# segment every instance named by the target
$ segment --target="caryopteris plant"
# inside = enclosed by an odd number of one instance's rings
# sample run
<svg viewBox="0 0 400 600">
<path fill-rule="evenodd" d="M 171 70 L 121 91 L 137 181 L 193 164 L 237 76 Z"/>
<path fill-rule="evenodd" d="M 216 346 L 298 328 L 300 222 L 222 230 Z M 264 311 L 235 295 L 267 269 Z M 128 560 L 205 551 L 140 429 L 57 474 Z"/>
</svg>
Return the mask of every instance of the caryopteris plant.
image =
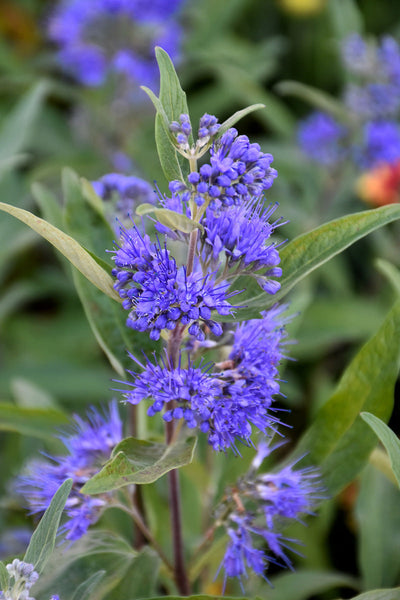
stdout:
<svg viewBox="0 0 400 600">
<path fill-rule="evenodd" d="M 220 124 L 215 116 L 205 113 L 194 129 L 181 85 L 168 55 L 159 47 L 156 52 L 161 76 L 159 96 L 146 89 L 156 108 L 156 142 L 161 164 L 169 184 L 167 193 L 153 192 L 133 178 L 107 175 L 91 186 L 67 170 L 64 175 L 65 213 L 42 191 L 35 189 L 45 215 L 57 216 L 51 223 L 4 203 L 0 208 L 26 223 L 53 244 L 76 268 L 73 278 L 93 331 L 117 373 L 112 389 L 126 407 L 120 415 L 116 399 L 102 412 L 92 407 L 86 417 L 75 416 L 73 430 L 59 434 L 67 452 L 33 461 L 19 478 L 18 488 L 33 513 L 43 513 L 62 482 L 73 480 L 59 536 L 69 542 L 59 546 L 54 564 L 54 580 L 61 582 L 60 600 L 75 597 L 70 574 L 76 572 L 89 581 L 79 597 L 121 599 L 208 592 L 215 577 L 221 593 L 253 589 L 251 572 L 268 582 L 279 567 L 293 569 L 300 542 L 286 531 L 290 524 L 314 513 L 318 505 L 342 489 L 361 470 L 377 440 L 358 414 L 364 410 L 386 421 L 390 416 L 399 357 L 400 303 L 395 305 L 380 329 L 352 360 L 332 397 L 325 403 L 295 449 L 282 461 L 282 447 L 291 420 L 281 393 L 280 363 L 287 358 L 290 305 L 278 303 L 299 281 L 366 234 L 400 217 L 400 205 L 345 216 L 288 242 L 284 240 L 285 216 L 276 216 L 278 208 L 264 198 L 277 175 L 271 156 L 233 127 L 242 116 L 265 107 L 253 105 Z M 102 200 L 114 194 L 120 197 L 110 226 Z M 24 584 L 27 591 L 33 575 L 28 573 Z"/>
</svg>

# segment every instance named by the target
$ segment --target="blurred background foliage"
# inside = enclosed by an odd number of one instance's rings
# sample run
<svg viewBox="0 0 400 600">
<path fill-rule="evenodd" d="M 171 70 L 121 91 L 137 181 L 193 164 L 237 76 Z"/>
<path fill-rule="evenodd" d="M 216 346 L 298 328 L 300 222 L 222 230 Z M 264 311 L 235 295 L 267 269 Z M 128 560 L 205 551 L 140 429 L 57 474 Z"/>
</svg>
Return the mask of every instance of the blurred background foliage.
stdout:
<svg viewBox="0 0 400 600">
<path fill-rule="evenodd" d="M 367 208 L 355 193 L 356 175 L 349 166 L 333 178 L 302 155 L 296 144 L 296 125 L 313 108 L 306 99 L 283 93 L 282 81 L 298 81 L 337 97 L 346 79 L 339 57 L 340 43 L 351 31 L 373 36 L 389 34 L 400 40 L 400 3 L 387 0 L 187 0 L 183 12 L 184 44 L 178 70 L 194 122 L 205 112 L 216 114 L 221 121 L 248 104 L 262 102 L 267 108 L 247 116 L 237 127 L 273 155 L 279 175 L 266 200 L 279 203 L 279 213 L 290 220 L 280 233 L 289 239 L 328 220 Z M 20 551 L 31 528 L 11 489 L 12 479 L 28 456 L 42 449 L 53 452 L 59 442 L 50 434 L 65 423 L 70 412 L 82 412 L 89 404 L 109 401 L 114 373 L 90 329 L 74 286 L 70 267 L 34 232 L 4 213 L 0 219 L 0 373 L 1 455 L 0 558 Z M 84 88 L 62 72 L 55 61 L 55 50 L 46 37 L 46 24 L 55 2 L 40 0 L 3 0 L 0 5 L 0 200 L 39 214 L 56 203 L 61 206 L 61 169 L 68 166 L 90 181 L 114 170 L 113 157 L 117 151 L 129 157 L 127 172 L 155 181 L 163 192 L 167 189 L 154 146 L 154 109 L 145 94 L 138 88 L 130 106 L 113 103 L 113 81 L 100 88 Z M 299 436 L 316 411 L 330 395 L 342 371 L 361 344 L 377 330 L 394 298 L 393 290 L 375 262 L 383 258 L 399 266 L 400 230 L 395 223 L 365 238 L 317 271 L 291 294 L 291 311 L 299 313 L 289 327 L 296 343 L 290 346 L 291 359 L 286 363 L 283 406 L 290 409 L 294 436 Z M 321 516 L 293 536 L 305 540 L 304 556 L 297 561 L 302 568 L 293 584 L 289 573 L 274 577 L 276 589 L 271 591 L 261 583 L 258 594 L 273 600 L 294 600 L 337 597 L 323 594 L 334 587 L 344 597 L 352 597 L 356 590 L 399 585 L 400 561 L 385 531 L 400 530 L 400 506 L 397 489 L 371 464 L 357 481 L 324 506 Z M 49 409 L 47 423 L 32 413 L 32 431 L 9 432 L 4 407 L 8 403 L 31 410 Z M 202 512 L 191 482 L 207 479 L 203 465 L 196 463 L 183 469 L 183 489 L 190 510 L 183 518 L 193 527 L 193 514 Z M 222 489 L 243 468 L 234 457 L 222 456 L 214 462 L 211 487 Z M 167 544 L 169 532 L 165 527 L 167 508 L 159 501 L 166 493 L 161 482 L 158 499 L 151 489 L 144 490 L 159 507 L 152 515 L 161 542 Z M 390 424 L 395 431 L 400 431 L 400 414 L 396 408 Z M 200 528 L 200 522 L 194 528 L 194 537 Z M 215 564 L 220 560 L 217 546 Z M 219 592 L 210 585 L 208 592 Z"/>
</svg>

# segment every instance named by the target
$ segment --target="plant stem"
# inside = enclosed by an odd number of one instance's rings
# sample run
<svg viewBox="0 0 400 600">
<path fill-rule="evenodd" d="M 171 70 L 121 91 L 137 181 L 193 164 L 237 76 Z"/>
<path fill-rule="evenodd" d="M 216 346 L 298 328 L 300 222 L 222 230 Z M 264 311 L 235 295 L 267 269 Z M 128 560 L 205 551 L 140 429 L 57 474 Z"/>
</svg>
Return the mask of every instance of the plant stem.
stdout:
<svg viewBox="0 0 400 600">
<path fill-rule="evenodd" d="M 144 511 L 144 507 L 141 488 L 140 486 L 134 486 L 132 497 L 132 501 L 134 509 L 140 516 L 143 523 L 145 522 Z M 145 544 L 146 538 L 135 520 L 134 524 L 133 545 L 134 549 L 140 550 Z M 130 405 L 129 415 L 130 419 L 130 432 L 133 437 L 137 436 L 137 405 Z"/>
<path fill-rule="evenodd" d="M 186 272 L 187 276 L 190 275 L 193 269 L 194 260 L 196 247 L 197 245 L 197 240 L 198 230 L 196 229 L 190 233 L 188 252 Z"/>
<path fill-rule="evenodd" d="M 172 540 L 174 556 L 174 578 L 179 591 L 183 595 L 190 595 L 190 588 L 185 565 L 183 547 L 181 512 L 179 477 L 178 471 L 174 469 L 168 473 L 169 489 L 169 495 L 171 515 L 171 520 Z M 167 352 L 168 358 L 168 365 L 170 369 L 176 368 L 179 361 L 179 351 L 182 338 L 182 334 L 183 328 L 178 324 L 172 332 L 168 342 Z M 166 423 L 166 440 L 167 444 L 171 444 L 174 437 L 174 421 L 172 420 Z"/>
</svg>

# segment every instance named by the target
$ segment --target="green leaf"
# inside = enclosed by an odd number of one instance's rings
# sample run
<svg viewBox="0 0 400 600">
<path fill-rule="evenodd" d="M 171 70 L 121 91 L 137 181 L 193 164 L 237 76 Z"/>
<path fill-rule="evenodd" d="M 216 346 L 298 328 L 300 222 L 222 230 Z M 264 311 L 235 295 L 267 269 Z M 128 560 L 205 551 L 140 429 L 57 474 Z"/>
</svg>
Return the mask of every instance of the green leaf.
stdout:
<svg viewBox="0 0 400 600">
<path fill-rule="evenodd" d="M 156 209 L 154 212 L 155 218 L 162 224 L 168 227 L 173 230 L 181 231 L 185 233 L 189 233 L 196 229 L 204 229 L 201 224 L 195 222 L 184 215 L 171 210 L 162 208 L 163 209 Z"/>
<path fill-rule="evenodd" d="M 56 227 L 62 230 L 63 224 L 62 208 L 53 193 L 44 186 L 35 182 L 32 186 L 31 190 L 34 197 L 44 219 Z"/>
<path fill-rule="evenodd" d="M 181 85 L 173 64 L 168 54 L 161 47 L 156 47 L 155 51 L 158 64 L 160 71 L 160 90 L 159 99 L 166 114 L 169 121 L 177 120 L 182 113 L 188 114 L 188 107 L 186 97 L 186 93 L 182 90 Z"/>
<path fill-rule="evenodd" d="M 99 262 L 111 270 L 109 255 L 106 250 L 112 248 L 113 242 L 115 235 L 109 224 L 106 220 L 104 216 L 102 204 L 97 202 L 95 192 L 92 196 L 89 191 L 90 184 L 87 181 L 85 186 L 74 171 L 68 168 L 64 168 L 62 174 L 62 185 L 64 200 L 64 223 L 66 231 L 89 252 L 94 253 L 94 258 Z"/>
<path fill-rule="evenodd" d="M 58 528 L 62 513 L 72 487 L 72 480 L 68 478 L 59 488 L 55 494 L 50 504 L 40 521 L 38 526 L 33 534 L 23 560 L 35 566 L 35 570 L 40 574 L 52 553 L 55 545 L 55 541 Z"/>
<path fill-rule="evenodd" d="M 29 143 L 35 121 L 38 116 L 45 98 L 49 90 L 48 82 L 40 81 L 30 90 L 19 101 L 3 122 L 4 124 L 0 131 L 0 161 L 18 153 L 25 149 Z"/>
<path fill-rule="evenodd" d="M 350 600 L 399 600 L 400 596 L 400 587 L 389 589 L 381 589 L 369 591 L 356 596 Z"/>
<path fill-rule="evenodd" d="M 111 460 L 107 462 L 100 472 L 95 475 L 82 487 L 81 492 L 85 494 L 99 494 L 132 484 L 146 484 L 154 482 L 172 469 L 179 468 L 188 464 L 192 461 L 197 438 L 192 437 L 168 446 L 163 444 L 130 438 L 125 439 L 115 447 Z"/>
<path fill-rule="evenodd" d="M 238 312 L 237 317 L 241 320 L 259 316 L 259 311 L 264 310 L 282 298 L 300 281 L 316 269 L 358 240 L 375 230 L 391 222 L 400 218 L 400 204 L 392 205 L 348 215 L 329 222 L 307 233 L 300 235 L 291 242 L 285 245 L 280 252 L 283 275 L 280 280 L 281 290 L 273 296 L 269 296 L 265 293 L 256 293 L 260 289 L 257 283 L 248 278 L 249 283 L 246 287 L 246 293 L 239 296 L 241 301 L 234 304 L 245 307 Z"/>
<path fill-rule="evenodd" d="M 120 302 L 119 296 L 113 288 L 113 281 L 111 277 L 92 257 L 77 241 L 59 229 L 42 219 L 25 210 L 0 202 L 0 210 L 1 210 L 13 216 L 27 225 L 48 241 L 57 249 L 94 285 L 112 299 Z"/>
<path fill-rule="evenodd" d="M 156 208 L 153 204 L 147 203 L 141 203 L 136 209 L 136 214 L 140 216 L 146 215 L 152 213 L 156 210 Z"/>
<path fill-rule="evenodd" d="M 17 377 L 12 379 L 10 387 L 13 395 L 18 406 L 27 408 L 38 409 L 51 409 L 56 408 L 54 400 L 47 392 L 29 380 L 21 377 Z"/>
<path fill-rule="evenodd" d="M 371 453 L 368 460 L 369 464 L 373 466 L 383 474 L 384 474 L 387 479 L 397 486 L 397 481 L 396 477 L 393 472 L 391 465 L 390 460 L 386 451 L 379 447 L 375 447 Z"/>
<path fill-rule="evenodd" d="M 90 598 L 94 592 L 98 590 L 100 583 L 104 577 L 107 571 L 101 570 L 96 572 L 79 586 L 72 597 L 72 600 L 86 600 Z"/>
<path fill-rule="evenodd" d="M 4 402 L 0 402 L 0 431 L 10 431 L 34 437 L 46 439 L 54 434 L 55 429 L 67 424 L 69 421 L 66 415 L 62 412 L 58 410 L 46 408 L 36 408 L 16 406 L 12 404 Z"/>
<path fill-rule="evenodd" d="M 330 16 L 334 33 L 334 37 L 341 40 L 349 35 L 357 32 L 362 34 L 363 26 L 363 18 L 360 9 L 355 1 L 356 0 L 341 0 L 340 4 L 336 0 L 331 0 L 328 4 L 328 12 Z"/>
<path fill-rule="evenodd" d="M 137 554 L 129 542 L 109 529 L 105 531 L 97 529 L 90 529 L 87 533 L 73 544 L 66 547 L 57 545 L 46 567 L 45 571 L 35 585 L 35 597 L 49 598 L 56 588 L 62 599 L 71 598 L 80 584 L 90 578 L 94 572 L 102 571 L 106 573 L 102 582 L 102 590 L 101 597 L 114 597 L 108 593 L 128 575 Z M 130 596 L 121 596 L 119 600 L 125 598 Z M 129 529 L 129 518 L 126 522 Z"/>
<path fill-rule="evenodd" d="M 96 288 L 80 273 L 74 270 L 73 275 L 74 283 L 89 323 L 98 343 L 106 355 L 113 369 L 120 375 L 124 375 L 124 369 L 129 363 L 128 350 L 133 354 L 137 354 L 139 350 L 145 350 L 150 345 L 148 336 L 143 333 L 130 330 L 126 326 L 126 312 L 122 307 Z M 79 179 L 75 173 L 69 169 L 65 169 L 63 173 L 63 187 L 65 199 L 65 225 L 69 234 L 78 240 L 90 251 L 96 253 L 95 260 L 101 262 L 108 257 L 106 249 L 112 247 L 113 233 L 103 214 L 102 206 L 89 183 Z M 103 263 L 109 268 L 108 263 Z"/>
<path fill-rule="evenodd" d="M 174 120 L 179 120 L 179 116 L 184 113 L 189 114 L 185 93 L 182 89 L 172 61 L 166 52 L 159 47 L 156 47 L 156 56 L 160 72 L 160 94 L 158 99 L 153 92 L 147 88 L 142 88 L 150 97 L 157 111 L 155 125 L 155 135 L 158 154 L 163 171 L 168 181 L 176 179 L 183 180 L 182 170 L 187 169 L 186 161 L 179 154 L 176 150 L 173 136 L 169 129 L 169 124 Z"/>
<path fill-rule="evenodd" d="M 10 577 L 6 567 L 3 562 L 0 561 L 0 590 L 4 592 L 8 590 Z"/>
<path fill-rule="evenodd" d="M 397 584 L 400 571 L 400 554 L 398 550 L 400 546 L 400 492 L 398 488 L 376 469 L 368 464 L 360 479 L 360 486 L 356 504 L 355 513 L 357 523 L 358 553 L 358 562 L 362 576 L 362 589 L 387 588 Z"/>
<path fill-rule="evenodd" d="M 272 588 L 264 585 L 265 595 L 268 600 L 308 600 L 311 596 L 315 596 L 336 588 L 352 588 L 357 590 L 357 580 L 345 574 L 326 571 L 317 571 L 304 569 L 296 572 L 280 574 L 271 578 Z"/>
<path fill-rule="evenodd" d="M 390 417 L 393 405 L 394 386 L 399 371 L 400 349 L 398 342 L 400 335 L 400 302 L 396 302 L 380 329 L 360 350 L 345 371 L 332 397 L 322 407 L 311 425 L 303 436 L 294 452 L 295 456 L 305 456 L 303 463 L 318 465 L 322 473 L 324 484 L 332 495 L 338 492 L 355 477 L 367 460 L 369 455 L 376 444 L 376 438 L 360 417 L 360 411 L 368 411 L 385 420 Z"/>
<path fill-rule="evenodd" d="M 283 95 L 291 95 L 304 100 L 314 107 L 331 114 L 333 116 L 340 120 L 345 122 L 349 120 L 348 112 L 342 104 L 333 97 L 318 89 L 296 81 L 283 81 L 276 84 L 275 88 L 277 92 Z"/>
<path fill-rule="evenodd" d="M 199 595 L 193 595 L 183 597 L 187 600 L 249 600 L 248 598 L 235 596 L 236 597 L 217 595 L 219 596 L 211 595 L 201 594 Z M 164 596 L 160 597 L 160 596 L 148 598 L 148 600 L 180 600 L 183 598 L 180 596 L 175 596 Z M 134 599 L 129 599 L 132 600 Z"/>
<path fill-rule="evenodd" d="M 221 137 L 223 134 L 240 120 L 249 114 L 257 110 L 264 109 L 266 108 L 265 104 L 257 103 L 259 104 L 254 104 L 247 107 L 234 113 L 234 114 L 221 124 L 216 137 L 217 138 Z"/>
<path fill-rule="evenodd" d="M 305 356 L 309 357 L 321 356 L 321 353 L 331 350 L 333 345 L 351 341 L 357 341 L 361 342 L 373 335 L 381 323 L 386 311 L 378 302 L 376 298 L 369 298 L 347 294 L 335 295 L 325 296 L 320 295 L 309 306 L 306 310 L 301 312 L 302 318 L 298 331 L 295 336 L 298 341 L 290 354 L 295 358 L 300 357 L 304 360 Z M 296 289 L 296 299 L 299 294 Z M 293 308 L 294 313 L 298 312 Z"/>
<path fill-rule="evenodd" d="M 400 488 L 400 441 L 393 431 L 380 419 L 368 412 L 362 412 L 361 415 L 362 419 L 370 426 L 385 447 L 389 456 L 393 472 L 397 480 L 399 486 Z"/>
<path fill-rule="evenodd" d="M 106 355 L 112 367 L 119 375 L 124 376 L 126 370 L 132 363 L 128 355 L 128 351 L 135 356 L 139 356 L 142 352 L 151 352 L 158 349 L 160 342 L 153 343 L 146 333 L 132 330 L 126 326 L 127 313 L 121 306 L 102 293 L 88 282 L 89 281 L 76 270 L 73 274 L 74 283 L 89 323 L 99 345 Z"/>
<path fill-rule="evenodd" d="M 381 259 L 376 260 L 376 264 L 379 270 L 390 282 L 397 293 L 400 294 L 400 273 L 398 269 L 393 265 L 387 261 Z"/>
<path fill-rule="evenodd" d="M 141 550 L 136 556 L 122 581 L 113 592 L 113 597 L 116 598 L 131 600 L 138 598 L 146 598 L 150 597 L 156 593 L 159 585 L 158 574 L 160 567 L 160 559 L 153 549 L 145 546 Z"/>
<path fill-rule="evenodd" d="M 183 173 L 187 168 L 184 160 L 175 149 L 170 136 L 159 113 L 157 113 L 155 121 L 155 136 L 158 155 L 162 169 L 167 181 L 179 180 L 184 182 L 184 177 Z"/>
</svg>

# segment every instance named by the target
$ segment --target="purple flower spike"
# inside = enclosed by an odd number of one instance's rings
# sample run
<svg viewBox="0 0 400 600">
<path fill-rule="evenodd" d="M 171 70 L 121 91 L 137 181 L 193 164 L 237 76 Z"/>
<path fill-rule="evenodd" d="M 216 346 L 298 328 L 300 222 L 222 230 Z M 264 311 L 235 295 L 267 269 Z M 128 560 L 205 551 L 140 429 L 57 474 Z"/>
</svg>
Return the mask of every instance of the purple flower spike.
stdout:
<svg viewBox="0 0 400 600">
<path fill-rule="evenodd" d="M 150 331 L 150 337 L 155 340 L 159 339 L 162 329 L 172 330 L 179 324 L 187 326 L 190 334 L 202 342 L 205 336 L 202 327 L 207 326 L 215 332 L 219 331 L 218 325 L 211 318 L 211 310 L 225 316 L 232 314 L 233 308 L 227 301 L 235 292 L 227 293 L 228 283 L 216 285 L 214 276 L 202 276 L 196 269 L 188 276 L 184 266 L 178 267 L 175 260 L 167 249 L 153 243 L 134 226 L 131 230 L 121 229 L 121 245 L 115 252 L 114 259 L 117 267 L 112 272 L 117 281 L 114 286 L 124 300 L 123 307 L 129 311 L 127 326 L 139 331 Z"/>
<path fill-rule="evenodd" d="M 60 438 L 67 450 L 67 454 L 62 456 L 48 457 L 53 461 L 38 460 L 30 464 L 26 475 L 20 476 L 17 483 L 17 489 L 26 500 L 32 513 L 39 514 L 46 510 L 59 486 L 67 479 L 71 478 L 73 482 L 72 490 L 65 507 L 67 519 L 59 531 L 65 534 L 65 538 L 71 541 L 81 538 L 86 532 L 90 525 L 97 521 L 102 511 L 109 504 L 110 496 L 106 495 L 93 497 L 81 494 L 80 489 L 103 465 L 110 457 L 112 450 L 122 439 L 122 423 L 119 416 L 115 400 L 110 405 L 109 410 L 102 415 L 94 406 L 89 411 L 86 420 L 76 415 L 74 419 L 74 432 L 67 434 L 62 434 Z"/>
</svg>

